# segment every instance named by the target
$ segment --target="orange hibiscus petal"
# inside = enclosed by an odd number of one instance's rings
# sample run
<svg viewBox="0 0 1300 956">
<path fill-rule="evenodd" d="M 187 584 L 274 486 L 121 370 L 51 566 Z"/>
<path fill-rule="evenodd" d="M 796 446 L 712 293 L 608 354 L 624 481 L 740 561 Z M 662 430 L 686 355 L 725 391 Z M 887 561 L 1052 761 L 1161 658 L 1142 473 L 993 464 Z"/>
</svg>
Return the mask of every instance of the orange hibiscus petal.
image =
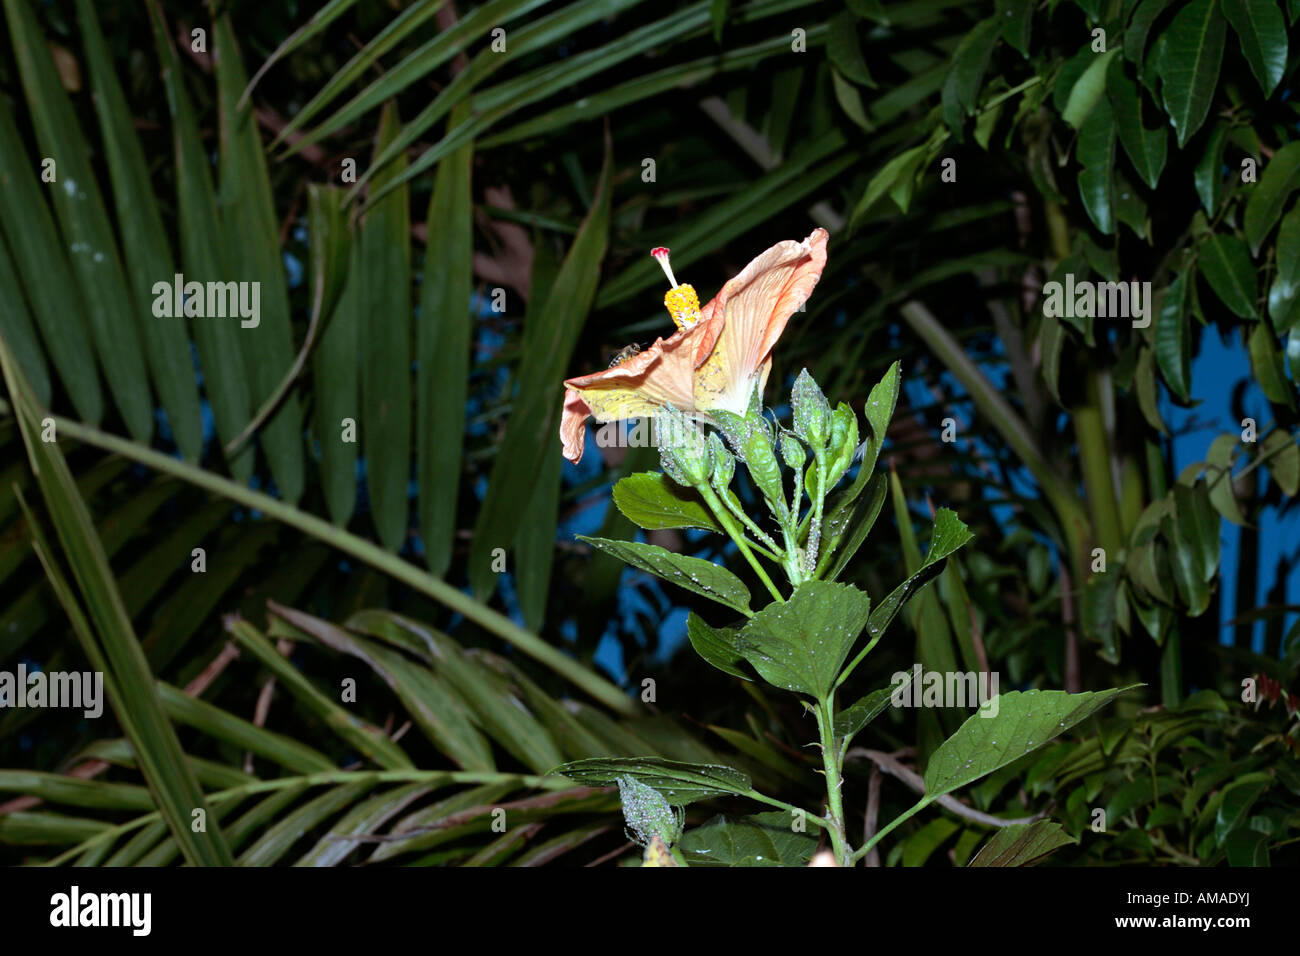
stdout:
<svg viewBox="0 0 1300 956">
<path fill-rule="evenodd" d="M 701 324 L 715 325 L 719 316 L 725 316 L 714 350 L 700 363 L 695 396 L 698 408 L 725 408 L 743 414 L 756 376 L 783 332 L 790 317 L 804 304 L 818 281 L 826 263 L 828 233 L 819 227 L 802 242 L 787 240 L 774 245 L 751 261 L 738 275 L 726 283 L 715 298 L 702 308 Z"/>
<path fill-rule="evenodd" d="M 567 389 L 561 426 L 561 436 L 567 458 L 576 463 L 581 459 L 587 416 L 602 422 L 655 416 L 662 406 L 671 405 L 687 412 L 694 412 L 694 375 L 697 355 L 707 356 L 718 336 L 718 323 L 699 322 L 678 332 L 668 339 L 658 339 L 653 345 L 613 367 L 599 372 L 566 380 Z"/>
</svg>

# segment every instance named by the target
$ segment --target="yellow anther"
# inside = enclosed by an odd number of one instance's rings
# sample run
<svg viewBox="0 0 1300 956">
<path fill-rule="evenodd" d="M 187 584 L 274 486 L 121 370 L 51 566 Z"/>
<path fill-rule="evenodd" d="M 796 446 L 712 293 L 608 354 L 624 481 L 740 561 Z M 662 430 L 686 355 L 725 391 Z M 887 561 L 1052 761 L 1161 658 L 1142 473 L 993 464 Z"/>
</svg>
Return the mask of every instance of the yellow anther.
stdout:
<svg viewBox="0 0 1300 956">
<path fill-rule="evenodd" d="M 701 315 L 699 298 L 694 288 L 688 284 L 680 284 L 671 289 L 665 294 L 664 302 L 674 322 L 679 329 L 690 327 L 700 320 Z"/>
</svg>

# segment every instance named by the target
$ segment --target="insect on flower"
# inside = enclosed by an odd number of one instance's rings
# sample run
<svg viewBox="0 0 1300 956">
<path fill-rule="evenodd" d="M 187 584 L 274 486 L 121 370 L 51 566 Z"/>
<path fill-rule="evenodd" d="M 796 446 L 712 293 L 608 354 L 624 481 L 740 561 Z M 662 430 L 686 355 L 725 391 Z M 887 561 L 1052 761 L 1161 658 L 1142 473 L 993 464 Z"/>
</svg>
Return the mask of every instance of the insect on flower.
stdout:
<svg viewBox="0 0 1300 956">
<path fill-rule="evenodd" d="M 671 285 L 663 300 L 678 331 L 628 355 L 621 351 L 607 370 L 567 380 L 560 432 L 566 458 L 577 463 L 584 452 L 586 419 L 592 417 L 601 423 L 631 418 L 657 417 L 668 405 L 699 421 L 709 421 L 709 411 L 720 409 L 744 415 L 755 386 L 762 390 L 771 367 L 771 354 L 790 317 L 801 308 L 819 279 L 826 262 L 827 232 L 819 227 L 802 241 L 780 241 L 755 258 L 701 308 L 695 288 L 676 280 L 666 247 L 651 250 Z"/>
<path fill-rule="evenodd" d="M 633 343 L 620 350 L 611 356 L 608 367 L 612 368 L 619 365 L 640 353 L 643 349 L 640 345 Z"/>
</svg>

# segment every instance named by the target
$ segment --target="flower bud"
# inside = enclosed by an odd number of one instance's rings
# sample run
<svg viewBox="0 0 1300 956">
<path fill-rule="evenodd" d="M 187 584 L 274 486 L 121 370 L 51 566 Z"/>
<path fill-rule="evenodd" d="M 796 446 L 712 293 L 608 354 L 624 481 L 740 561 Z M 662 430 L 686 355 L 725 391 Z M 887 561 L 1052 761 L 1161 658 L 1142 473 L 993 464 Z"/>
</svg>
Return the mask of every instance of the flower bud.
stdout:
<svg viewBox="0 0 1300 956">
<path fill-rule="evenodd" d="M 806 460 L 806 452 L 804 447 L 793 433 L 782 430 L 779 443 L 779 449 L 782 459 L 787 466 L 793 470 L 801 469 L 804 465 Z"/>
<path fill-rule="evenodd" d="M 852 464 L 858 442 L 858 425 L 856 416 L 851 407 L 842 401 L 834 411 L 832 418 L 832 434 L 827 457 L 829 464 L 826 487 L 828 491 L 834 487 Z"/>
<path fill-rule="evenodd" d="M 823 449 L 831 436 L 832 414 L 828 402 L 818 386 L 805 368 L 797 378 L 792 391 L 793 424 L 795 433 L 816 451 Z"/>
<path fill-rule="evenodd" d="M 673 406 L 664 406 L 657 419 L 655 433 L 664 472 L 677 483 L 687 487 L 693 487 L 707 481 L 711 470 L 708 458 L 708 447 L 699 426 L 691 419 Z"/>
<path fill-rule="evenodd" d="M 714 488 L 719 491 L 729 487 L 733 479 L 735 471 L 735 460 L 715 431 L 709 434 L 707 446 L 710 471 L 710 480 Z"/>
<path fill-rule="evenodd" d="M 628 775 L 617 778 L 625 821 L 631 836 L 638 845 L 648 846 L 657 838 L 669 847 L 677 842 L 682 832 L 681 822 L 664 796 L 653 788 Z"/>
</svg>

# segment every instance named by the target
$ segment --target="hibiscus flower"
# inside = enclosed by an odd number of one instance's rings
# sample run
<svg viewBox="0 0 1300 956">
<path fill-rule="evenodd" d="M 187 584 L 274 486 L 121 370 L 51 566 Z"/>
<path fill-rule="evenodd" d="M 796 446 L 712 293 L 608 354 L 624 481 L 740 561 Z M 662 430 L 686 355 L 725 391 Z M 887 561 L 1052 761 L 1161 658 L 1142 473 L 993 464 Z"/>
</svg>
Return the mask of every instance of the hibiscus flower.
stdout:
<svg viewBox="0 0 1300 956">
<path fill-rule="evenodd" d="M 804 241 L 782 240 L 755 258 L 701 309 L 694 287 L 676 282 L 665 247 L 652 250 L 672 286 L 663 300 L 679 331 L 600 372 L 567 380 L 560 432 L 565 457 L 577 464 L 583 453 L 587 417 L 603 423 L 631 418 L 655 417 L 668 405 L 700 421 L 709 421 L 709 411 L 721 409 L 744 416 L 755 387 L 763 390 L 771 365 L 771 354 L 788 321 L 809 297 L 826 264 L 827 231 L 818 227 Z"/>
</svg>

